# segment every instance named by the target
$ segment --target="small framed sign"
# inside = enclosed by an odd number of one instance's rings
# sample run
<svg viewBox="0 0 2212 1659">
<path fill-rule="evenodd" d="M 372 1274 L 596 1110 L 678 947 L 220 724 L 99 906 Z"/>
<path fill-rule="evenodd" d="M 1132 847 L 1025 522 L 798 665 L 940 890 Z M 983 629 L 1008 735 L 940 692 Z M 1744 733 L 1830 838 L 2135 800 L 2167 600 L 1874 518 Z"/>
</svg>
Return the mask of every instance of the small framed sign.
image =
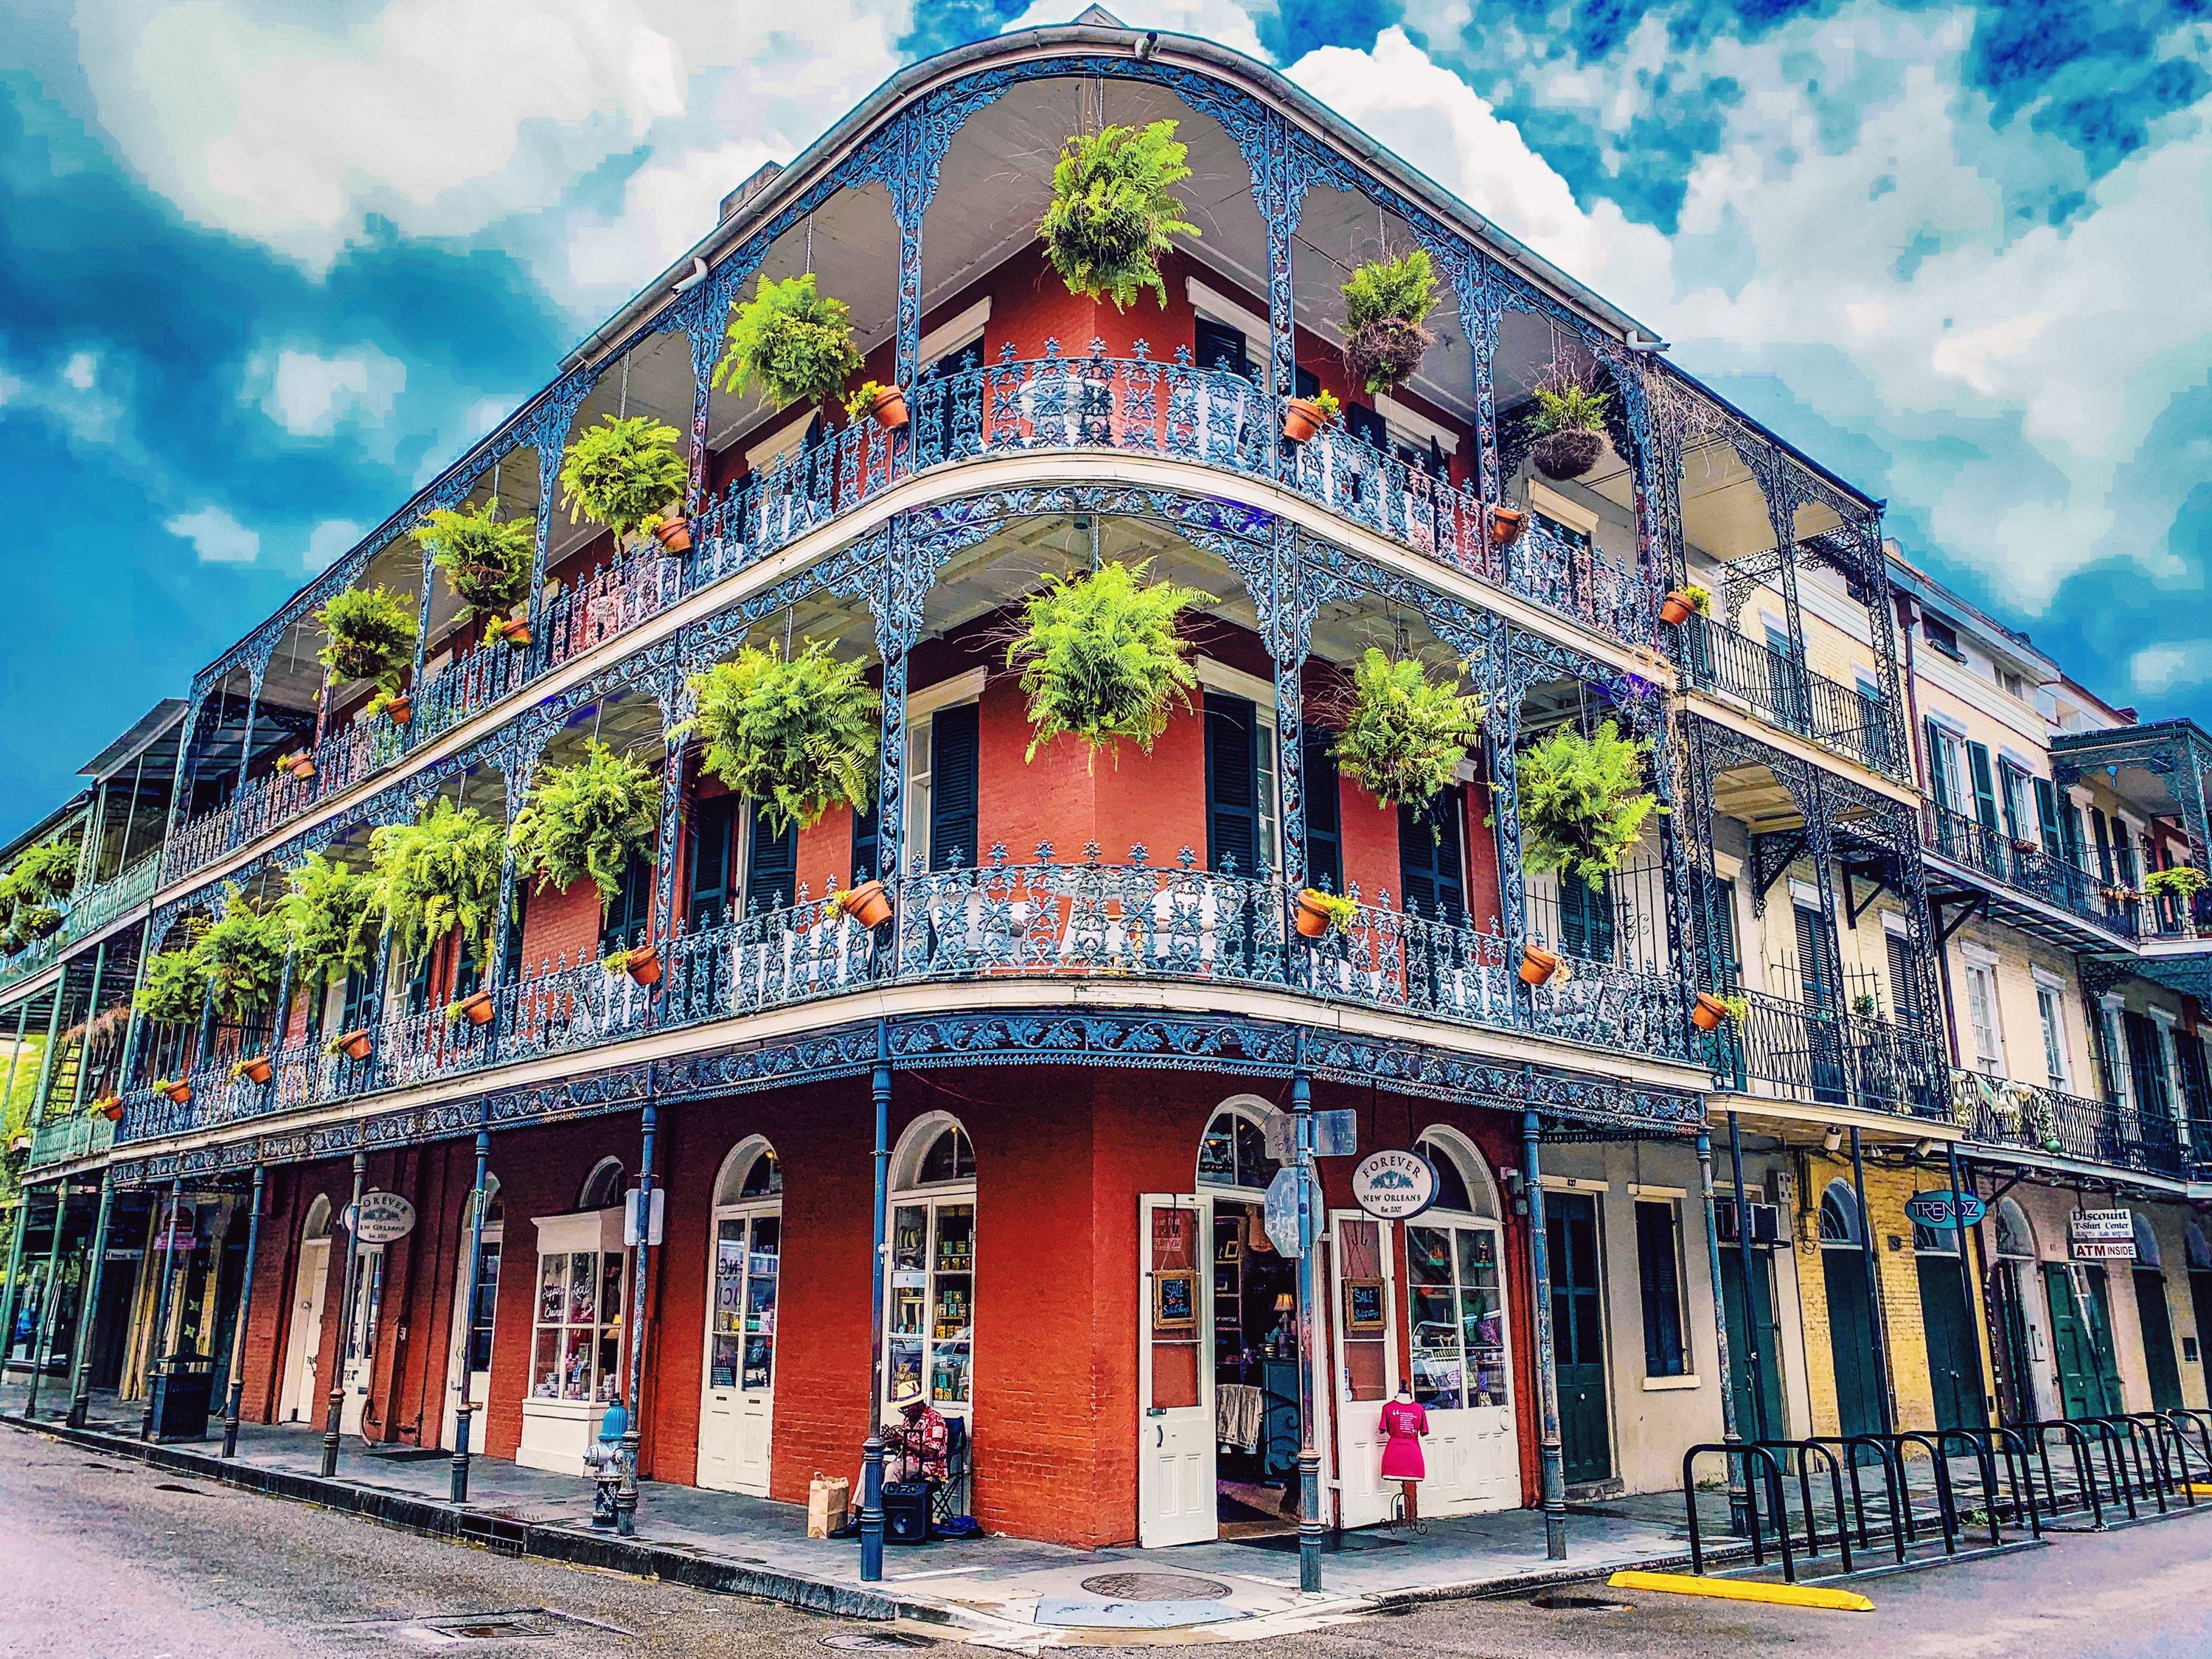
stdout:
<svg viewBox="0 0 2212 1659">
<path fill-rule="evenodd" d="M 1153 1281 L 1153 1326 L 1156 1332 L 1194 1330 L 1197 1322 L 1194 1273 L 1186 1270 L 1156 1273 Z"/>
<path fill-rule="evenodd" d="M 1383 1282 L 1378 1279 L 1358 1279 L 1344 1280 L 1345 1322 L 1346 1331 L 1358 1333 L 1379 1332 L 1386 1328 L 1387 1318 Z"/>
</svg>

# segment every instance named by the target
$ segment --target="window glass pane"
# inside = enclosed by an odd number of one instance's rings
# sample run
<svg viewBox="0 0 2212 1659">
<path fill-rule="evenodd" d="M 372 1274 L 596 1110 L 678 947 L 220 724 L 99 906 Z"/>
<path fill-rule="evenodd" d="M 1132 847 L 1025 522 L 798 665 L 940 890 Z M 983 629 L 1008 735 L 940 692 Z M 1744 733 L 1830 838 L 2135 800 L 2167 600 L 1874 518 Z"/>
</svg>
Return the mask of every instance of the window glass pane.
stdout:
<svg viewBox="0 0 2212 1659">
<path fill-rule="evenodd" d="M 1406 1233 L 1409 1282 L 1415 1285 L 1449 1285 L 1452 1282 L 1452 1237 L 1449 1230 L 1409 1224 Z"/>
<path fill-rule="evenodd" d="M 1675 1206 L 1671 1200 L 1639 1200 L 1635 1206 L 1647 1376 L 1685 1376 L 1687 1369 L 1683 1339 Z"/>
<path fill-rule="evenodd" d="M 1231 1113 L 1216 1113 L 1202 1139 L 1198 1164 L 1198 1178 L 1202 1182 L 1234 1186 L 1237 1178 L 1234 1129 L 1237 1121 Z"/>
</svg>

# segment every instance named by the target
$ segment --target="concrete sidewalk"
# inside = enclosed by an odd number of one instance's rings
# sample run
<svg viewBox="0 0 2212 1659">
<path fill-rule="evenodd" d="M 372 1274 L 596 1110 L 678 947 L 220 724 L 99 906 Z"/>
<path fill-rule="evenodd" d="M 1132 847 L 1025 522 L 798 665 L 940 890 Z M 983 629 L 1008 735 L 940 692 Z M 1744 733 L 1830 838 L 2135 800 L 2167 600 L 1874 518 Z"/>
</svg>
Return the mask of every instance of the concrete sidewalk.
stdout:
<svg viewBox="0 0 2212 1659">
<path fill-rule="evenodd" d="M 800 1506 L 680 1486 L 644 1482 L 635 1539 L 592 1530 L 590 1484 L 485 1456 L 472 1460 L 469 1504 L 449 1504 L 450 1455 L 408 1448 L 377 1452 L 347 1437 L 334 1480 L 319 1477 L 320 1432 L 307 1428 L 241 1425 L 236 1461 L 219 1460 L 220 1437 L 194 1445 L 149 1446 L 138 1442 L 139 1407 L 96 1394 L 87 1430 L 70 1433 L 56 1419 L 67 1400 L 43 1389 L 38 1424 L 22 1419 L 23 1382 L 15 1376 L 0 1387 L 0 1420 L 64 1436 L 90 1451 L 142 1459 L 166 1469 L 356 1513 L 382 1522 L 460 1542 L 771 1599 L 840 1616 L 905 1621 L 993 1646 L 1025 1650 L 1055 1645 L 1261 1639 L 1318 1627 L 1407 1602 L 1490 1595 L 1633 1566 L 1674 1566 L 1687 1555 L 1680 1494 L 1620 1499 L 1570 1516 L 1568 1561 L 1547 1560 L 1542 1516 L 1528 1510 L 1430 1522 L 1420 1532 L 1370 1529 L 1331 1536 L 1319 1595 L 1300 1594 L 1293 1538 L 1217 1542 L 1161 1550 L 1079 1550 L 996 1536 L 887 1549 L 884 1581 L 862 1584 L 855 1541 L 808 1540 Z M 1724 1534 L 1725 1496 L 1700 1506 L 1715 1542 Z"/>
</svg>

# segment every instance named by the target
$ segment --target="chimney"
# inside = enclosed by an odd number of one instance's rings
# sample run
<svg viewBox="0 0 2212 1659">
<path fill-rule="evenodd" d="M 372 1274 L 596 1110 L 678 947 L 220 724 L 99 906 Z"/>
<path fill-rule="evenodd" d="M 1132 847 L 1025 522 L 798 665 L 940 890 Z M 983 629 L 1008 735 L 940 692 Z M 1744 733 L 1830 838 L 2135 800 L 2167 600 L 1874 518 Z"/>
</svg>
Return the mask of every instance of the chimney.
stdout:
<svg viewBox="0 0 2212 1659">
<path fill-rule="evenodd" d="M 719 222 L 726 223 L 739 213 L 779 177 L 783 168 L 782 163 L 772 161 L 765 162 L 721 201 Z"/>
</svg>

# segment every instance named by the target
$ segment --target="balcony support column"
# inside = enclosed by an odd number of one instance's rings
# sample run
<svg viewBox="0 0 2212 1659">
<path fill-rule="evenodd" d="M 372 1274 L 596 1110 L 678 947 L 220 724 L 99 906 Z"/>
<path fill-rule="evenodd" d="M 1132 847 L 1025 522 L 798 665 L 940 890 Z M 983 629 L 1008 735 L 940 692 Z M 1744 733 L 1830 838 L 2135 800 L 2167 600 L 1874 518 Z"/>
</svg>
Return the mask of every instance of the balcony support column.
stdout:
<svg viewBox="0 0 2212 1659">
<path fill-rule="evenodd" d="M 659 1109 L 649 1097 L 641 1112 L 641 1143 L 639 1181 L 635 1194 L 636 1230 L 634 1275 L 628 1303 L 629 1334 L 625 1393 L 627 1419 L 623 1437 L 620 1480 L 615 1498 L 617 1533 L 623 1536 L 633 1536 L 640 1495 L 638 1468 L 641 1438 L 641 1392 L 647 1324 L 648 1266 L 651 1251 L 650 1231 Z"/>
<path fill-rule="evenodd" d="M 1712 1146 L 1709 1129 L 1701 1128 L 1695 1138 L 1696 1154 L 1699 1170 L 1709 1278 L 1712 1291 L 1716 1328 L 1717 1375 L 1725 1443 L 1734 1445 L 1743 1439 L 1734 1399 L 1734 1369 L 1722 1276 L 1722 1261 L 1717 1229 Z M 1746 1536 L 1748 1531 L 1744 1480 L 1747 1471 L 1741 1458 L 1724 1458 L 1724 1475 L 1729 1494 L 1731 1533 Z"/>
<path fill-rule="evenodd" d="M 1540 1418 L 1540 1499 L 1545 1518 L 1547 1559 L 1567 1559 L 1565 1500 L 1547 1237 L 1540 1153 L 1540 1118 L 1533 1109 L 1522 1114 L 1523 1179 L 1527 1197 L 1530 1239 L 1531 1297 L 1534 1306 Z"/>
<path fill-rule="evenodd" d="M 21 1269 L 33 1189 L 28 1184 L 18 1187 L 14 1220 L 3 1288 L 0 1286 L 0 1353 L 4 1353 L 5 1346 L 12 1346 L 12 1334 L 21 1297 Z"/>
<path fill-rule="evenodd" d="M 462 1380 L 461 1396 L 456 1405 L 456 1443 L 451 1464 L 449 1500 L 458 1505 L 468 1500 L 475 1402 L 470 1391 L 476 1305 L 481 1292 L 480 1274 L 489 1146 L 489 1098 L 488 1093 L 480 1101 L 478 1125 L 474 1145 L 474 1182 L 470 1201 L 470 1231 L 466 1247 L 469 1252 L 461 1304 Z"/>
<path fill-rule="evenodd" d="M 145 1400 L 140 1426 L 140 1440 L 150 1441 L 154 1435 L 156 1371 L 166 1363 L 162 1351 L 167 1341 L 168 1315 L 174 1271 L 174 1234 L 181 1213 L 181 1177 L 172 1180 L 166 1224 L 161 1223 L 161 1210 L 157 1203 L 155 1216 L 159 1226 L 160 1262 L 153 1319 L 147 1344 L 144 1376 Z M 150 1267 L 155 1253 L 149 1249 L 147 1260 Z"/>
<path fill-rule="evenodd" d="M 247 660 L 249 678 L 240 761 L 230 806 L 228 841 L 232 848 L 240 844 L 244 793 L 247 782 L 257 719 L 258 701 L 276 641 L 271 636 L 267 647 Z"/>
<path fill-rule="evenodd" d="M 357 1229 L 368 1161 L 366 1151 L 356 1149 L 352 1160 L 352 1194 L 350 1205 L 340 1218 L 349 1243 L 339 1312 L 340 1324 L 332 1377 L 328 1395 L 319 1472 L 325 1480 L 336 1475 L 339 1455 L 343 1405 L 347 1384 L 347 1362 L 354 1334 L 354 1305 L 361 1256 Z"/>
<path fill-rule="evenodd" d="M 1504 937 L 1516 1024 L 1534 1024 L 1533 989 L 1517 973 L 1520 953 L 1528 942 L 1525 879 L 1517 789 L 1517 750 L 1522 706 L 1532 672 L 1511 657 L 1509 645 L 1493 653 L 1490 667 L 1491 700 L 1483 730 L 1485 767 L 1492 791 L 1495 846 L 1498 863 L 1501 930 Z"/>
<path fill-rule="evenodd" d="M 1855 1123 L 1850 1129 L 1854 1195 L 1857 1209 L 1863 1265 L 1869 1304 L 1869 1328 L 1874 1343 L 1878 1382 L 1877 1401 L 1881 1412 L 1883 1434 L 1896 1433 L 1895 1411 L 1887 1343 L 1886 1313 L 1882 1303 L 1870 1212 L 1866 1198 L 1861 1129 Z"/>
<path fill-rule="evenodd" d="M 535 627 L 541 617 L 559 471 L 570 427 L 595 383 L 599 371 L 595 366 L 584 365 L 574 369 L 552 388 L 531 419 L 526 441 L 534 447 L 538 465 L 538 494 L 527 612 Z M 549 650 L 548 641 L 536 641 L 531 648 L 542 653 Z"/>
<path fill-rule="evenodd" d="M 862 1449 L 863 1480 L 859 1506 L 860 1575 L 863 1582 L 880 1582 L 883 1571 L 883 1469 L 886 1447 L 881 1435 L 881 1417 L 885 1403 L 885 1285 L 888 1250 L 888 1173 L 890 1159 L 889 1117 L 893 1081 L 887 1022 L 879 1018 L 876 1025 L 877 1054 L 872 1079 L 872 1232 L 869 1431 Z"/>
<path fill-rule="evenodd" d="M 179 745 L 171 798 L 161 844 L 165 850 L 171 847 L 188 803 L 192 763 L 201 718 L 204 712 L 210 688 L 197 682 L 179 728 Z M 319 737 L 320 716 L 319 712 L 317 731 Z"/>
<path fill-rule="evenodd" d="M 679 669 L 671 672 L 655 688 L 662 712 L 665 747 L 660 814 L 656 835 L 654 900 L 648 941 L 666 945 L 675 936 L 678 842 L 682 819 L 685 742 L 672 733 L 696 711 L 696 702 L 686 675 Z M 665 994 L 672 976 L 664 970 L 658 994 Z"/>
<path fill-rule="evenodd" d="M 48 1093 L 54 1068 L 54 1055 L 61 1029 L 61 1018 L 67 989 L 68 971 L 65 965 L 56 979 L 52 992 L 52 1006 L 28 1121 L 35 1125 L 44 1121 Z"/>
<path fill-rule="evenodd" d="M 516 851 L 510 839 L 503 846 L 500 885 L 487 968 L 482 987 L 493 994 L 493 1019 L 485 1031 L 486 1054 L 495 1056 L 499 1053 L 506 1023 L 501 1017 L 505 1003 L 501 982 L 511 950 L 518 878 Z M 542 732 L 526 728 L 502 757 L 506 819 L 510 830 L 523 805 L 548 738 Z"/>
<path fill-rule="evenodd" d="M 1965 1220 L 1958 1215 L 1956 1200 L 1969 1190 L 1955 1140 L 1945 1144 L 1950 1185 L 1954 1198 L 1954 1237 L 1957 1251 L 1963 1298 L 1970 1312 L 1980 1310 L 1986 1322 L 1986 1299 L 1977 1291 L 1975 1273 L 1970 1263 L 1967 1242 L 1969 1229 Z M 1978 1391 L 1982 1399 L 1982 1424 L 1987 1425 L 1995 1390 L 1984 1365 L 1982 1338 L 1990 1338 L 1990 1351 L 1994 1353 L 1994 1333 L 1985 1328 L 1978 1333 L 1974 1348 L 1975 1371 Z"/>
<path fill-rule="evenodd" d="M 869 596 L 882 671 L 878 787 L 876 801 L 878 824 L 878 876 L 896 896 L 904 867 L 904 775 L 908 656 L 922 629 L 927 597 L 943 554 L 918 559 L 910 546 L 907 519 L 901 514 L 889 526 L 889 545 L 881 587 Z M 895 935 L 903 919 L 895 915 L 892 925 Z M 852 872 L 856 883 L 864 878 L 860 871 Z"/>
<path fill-rule="evenodd" d="M 227 1460 L 235 1457 L 244 1382 L 242 1372 L 246 1323 L 250 1316 L 258 1249 L 259 1225 L 264 1202 L 266 1164 L 257 1160 L 252 1170 L 249 1207 L 247 1243 L 238 1305 L 234 1317 L 226 1407 L 223 1418 L 221 1457 Z M 103 1189 L 103 1216 L 106 1194 Z"/>
<path fill-rule="evenodd" d="M 56 1182 L 54 1188 L 54 1209 L 50 1229 L 50 1241 L 38 1319 L 34 1322 L 30 1353 L 30 1373 L 23 1416 L 35 1420 L 46 1359 L 50 1350 L 58 1299 L 57 1281 L 69 1188 L 66 1178 Z"/>
<path fill-rule="evenodd" d="M 82 1274 L 78 1324 L 73 1350 L 71 1370 L 71 1400 L 65 1423 L 72 1429 L 83 1429 L 88 1418 L 90 1386 L 88 1361 L 98 1297 L 104 1265 L 113 1195 L 112 1172 L 103 1170 L 94 1225 Z"/>
<path fill-rule="evenodd" d="M 1274 668 L 1275 718 L 1280 827 L 1280 879 L 1291 894 L 1303 887 L 1307 880 L 1306 807 L 1303 775 L 1303 672 L 1309 653 L 1313 605 L 1304 575 L 1295 526 L 1278 516 L 1273 527 L 1270 571 L 1273 591 L 1262 612 L 1264 635 Z"/>
</svg>

